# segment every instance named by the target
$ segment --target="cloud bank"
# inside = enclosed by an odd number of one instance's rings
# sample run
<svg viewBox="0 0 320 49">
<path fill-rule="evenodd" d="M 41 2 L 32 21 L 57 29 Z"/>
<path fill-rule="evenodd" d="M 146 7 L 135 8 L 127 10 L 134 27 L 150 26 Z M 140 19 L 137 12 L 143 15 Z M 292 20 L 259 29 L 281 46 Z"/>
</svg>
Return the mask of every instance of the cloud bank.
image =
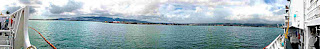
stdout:
<svg viewBox="0 0 320 49">
<path fill-rule="evenodd" d="M 99 16 L 112 17 L 130 19 L 134 19 L 147 21 L 154 22 L 159 22 L 182 23 L 282 23 L 284 14 L 284 7 L 286 3 L 286 0 L 93 0 L 95 1 L 89 0 L 53 0 L 55 1 L 47 0 L 37 0 L 33 1 L 27 0 L 18 0 L 16 1 L 12 1 L 4 5 L 0 5 L 2 7 L 8 8 L 5 10 L 15 10 L 11 7 L 18 7 L 25 4 L 37 4 L 41 5 L 37 8 L 31 8 L 35 10 L 34 15 L 38 15 L 37 17 L 45 18 L 50 17 L 61 17 L 82 16 Z"/>
</svg>

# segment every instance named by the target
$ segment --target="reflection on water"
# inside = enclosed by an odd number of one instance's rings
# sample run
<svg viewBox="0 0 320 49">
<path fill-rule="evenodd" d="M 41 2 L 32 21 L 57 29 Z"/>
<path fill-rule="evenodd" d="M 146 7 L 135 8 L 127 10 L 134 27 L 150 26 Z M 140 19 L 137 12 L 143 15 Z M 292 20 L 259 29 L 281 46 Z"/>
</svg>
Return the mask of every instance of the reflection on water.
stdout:
<svg viewBox="0 0 320 49">
<path fill-rule="evenodd" d="M 58 48 L 65 49 L 74 49 L 91 48 L 95 49 L 97 48 L 101 49 L 110 48 L 114 49 L 115 48 L 123 48 L 127 49 L 132 48 L 218 48 L 216 49 L 225 48 L 262 48 L 268 45 L 276 36 L 280 34 L 283 30 L 278 28 L 274 28 L 252 27 L 233 27 L 227 26 L 223 27 L 219 26 L 179 26 L 157 25 L 143 25 L 121 24 L 114 24 L 98 22 L 76 21 L 40 21 L 32 20 L 29 22 L 29 26 L 35 28 L 40 32 L 54 45 Z M 36 32 L 29 28 L 29 32 L 31 43 L 36 46 L 40 49 L 47 48 L 51 48 Z"/>
</svg>

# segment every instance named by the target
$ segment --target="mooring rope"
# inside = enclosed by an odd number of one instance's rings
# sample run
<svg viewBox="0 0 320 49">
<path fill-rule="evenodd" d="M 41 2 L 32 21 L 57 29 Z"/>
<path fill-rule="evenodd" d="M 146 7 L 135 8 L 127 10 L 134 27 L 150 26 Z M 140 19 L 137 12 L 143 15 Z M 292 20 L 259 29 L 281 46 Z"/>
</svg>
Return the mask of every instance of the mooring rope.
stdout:
<svg viewBox="0 0 320 49">
<path fill-rule="evenodd" d="M 57 49 L 54 45 L 51 44 L 40 32 L 35 29 L 31 27 L 28 27 L 36 31 L 37 32 L 39 32 L 37 33 L 41 35 L 41 36 L 52 48 Z"/>
</svg>

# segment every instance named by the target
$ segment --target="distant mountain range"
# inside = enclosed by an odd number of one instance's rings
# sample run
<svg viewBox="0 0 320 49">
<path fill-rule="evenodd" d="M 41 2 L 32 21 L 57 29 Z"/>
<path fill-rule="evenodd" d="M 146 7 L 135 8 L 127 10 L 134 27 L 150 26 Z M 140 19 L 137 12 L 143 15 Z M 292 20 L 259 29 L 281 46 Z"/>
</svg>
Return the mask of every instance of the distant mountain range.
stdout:
<svg viewBox="0 0 320 49">
<path fill-rule="evenodd" d="M 283 25 L 281 24 L 261 24 L 245 23 L 159 23 L 144 21 L 132 19 L 124 19 L 118 18 L 102 17 L 74 17 L 70 18 L 66 18 L 50 19 L 29 19 L 32 20 L 59 20 L 74 21 L 92 21 L 103 22 L 107 22 L 105 21 L 110 22 L 117 21 L 124 22 L 124 24 L 153 24 L 168 25 L 187 25 L 202 26 L 244 26 L 259 27 L 279 27 Z"/>
<path fill-rule="evenodd" d="M 120 21 L 130 22 L 143 23 L 150 23 L 152 22 L 143 21 L 132 19 L 124 19 L 116 18 L 102 17 L 74 17 L 72 18 L 59 18 L 56 20 L 61 20 L 74 21 L 94 21 L 103 22 L 108 21 L 106 22 Z"/>
<path fill-rule="evenodd" d="M 193 25 L 202 26 L 245 26 L 258 27 L 280 27 L 283 25 L 281 24 L 260 24 L 254 23 L 256 24 L 252 23 L 201 23 L 199 24 L 195 24 Z"/>
</svg>

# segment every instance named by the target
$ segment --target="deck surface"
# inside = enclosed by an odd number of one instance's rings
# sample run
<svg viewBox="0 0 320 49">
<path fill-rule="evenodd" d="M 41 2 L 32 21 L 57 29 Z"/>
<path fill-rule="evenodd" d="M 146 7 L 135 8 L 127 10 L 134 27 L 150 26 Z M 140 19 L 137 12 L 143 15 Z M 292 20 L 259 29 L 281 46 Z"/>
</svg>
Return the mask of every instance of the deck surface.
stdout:
<svg viewBox="0 0 320 49">
<path fill-rule="evenodd" d="M 3 34 L 1 35 L 0 36 L 0 45 L 8 45 L 9 41 L 8 36 L 6 36 Z"/>
<path fill-rule="evenodd" d="M 286 39 L 286 49 L 292 49 L 291 43 L 290 43 L 289 39 Z"/>
<path fill-rule="evenodd" d="M 0 49 L 11 49 L 8 47 L 2 47 L 4 46 L 8 46 L 9 44 L 9 39 L 7 35 L 6 37 L 4 33 L 0 33 L 0 46 L 1 44 Z"/>
</svg>

